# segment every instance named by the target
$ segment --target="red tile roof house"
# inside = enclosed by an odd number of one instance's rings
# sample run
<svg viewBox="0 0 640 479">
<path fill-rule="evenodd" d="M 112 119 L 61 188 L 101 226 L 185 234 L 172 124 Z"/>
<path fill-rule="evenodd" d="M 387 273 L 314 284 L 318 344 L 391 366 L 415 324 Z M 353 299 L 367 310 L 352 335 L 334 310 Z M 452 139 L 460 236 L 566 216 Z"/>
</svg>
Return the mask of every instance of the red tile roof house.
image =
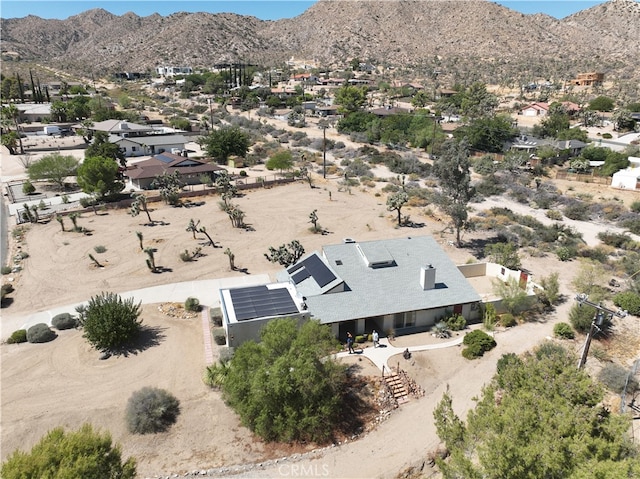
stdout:
<svg viewBox="0 0 640 479">
<path fill-rule="evenodd" d="M 164 173 L 171 174 L 178 170 L 182 182 L 187 185 L 202 184 L 201 178 L 205 175 L 213 179 L 225 169 L 206 161 L 165 152 L 127 167 L 123 175 L 128 178 L 127 188 L 132 187 L 138 189 L 150 189 L 152 183 L 156 177 Z"/>
</svg>

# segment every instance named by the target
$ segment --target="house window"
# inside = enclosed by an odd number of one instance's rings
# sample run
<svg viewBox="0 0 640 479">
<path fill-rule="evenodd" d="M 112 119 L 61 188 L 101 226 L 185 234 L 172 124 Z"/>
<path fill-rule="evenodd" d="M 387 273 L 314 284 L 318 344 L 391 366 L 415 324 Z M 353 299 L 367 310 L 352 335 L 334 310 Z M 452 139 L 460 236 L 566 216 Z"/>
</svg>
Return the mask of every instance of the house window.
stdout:
<svg viewBox="0 0 640 479">
<path fill-rule="evenodd" d="M 416 313 L 415 311 L 405 312 L 405 327 L 411 327 L 415 325 L 416 317 Z"/>
<path fill-rule="evenodd" d="M 133 152 L 137 151 L 137 147 L 133 146 L 131 148 L 132 153 Z"/>
<path fill-rule="evenodd" d="M 461 314 L 463 309 L 462 304 L 456 304 L 458 305 L 454 305 L 453 309 L 453 313 L 456 314 Z"/>
</svg>

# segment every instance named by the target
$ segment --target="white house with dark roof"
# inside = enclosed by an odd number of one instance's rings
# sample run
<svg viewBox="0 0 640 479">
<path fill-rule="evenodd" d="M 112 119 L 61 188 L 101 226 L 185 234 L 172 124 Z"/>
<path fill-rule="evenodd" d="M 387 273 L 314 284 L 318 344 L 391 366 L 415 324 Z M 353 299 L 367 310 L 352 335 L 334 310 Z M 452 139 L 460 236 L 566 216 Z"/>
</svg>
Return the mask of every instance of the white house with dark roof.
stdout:
<svg viewBox="0 0 640 479">
<path fill-rule="evenodd" d="M 171 134 L 167 135 L 161 134 L 153 134 L 146 136 L 140 136 L 124 137 L 113 135 L 109 135 L 109 142 L 116 144 L 124 153 L 125 157 L 132 157 L 153 155 L 165 152 L 183 151 L 187 142 L 186 136 L 179 134 Z"/>
<path fill-rule="evenodd" d="M 348 331 L 357 334 L 369 333 L 374 329 L 385 332 L 393 329 L 397 335 L 427 330 L 439 320 L 453 313 L 461 314 L 468 320 L 479 318 L 481 297 L 463 274 L 432 237 L 421 236 L 396 239 L 362 242 L 347 240 L 340 244 L 324 246 L 321 252 L 314 251 L 277 275 L 278 284 L 289 284 L 292 303 L 299 305 L 298 313 L 326 324 L 330 324 L 335 335 L 343 339 Z M 226 297 L 223 289 L 221 296 L 224 323 L 229 334 L 236 303 Z M 234 337 L 239 338 L 236 327 Z M 251 321 L 262 319 L 258 316 Z M 286 313 L 278 316 L 288 317 Z"/>
</svg>

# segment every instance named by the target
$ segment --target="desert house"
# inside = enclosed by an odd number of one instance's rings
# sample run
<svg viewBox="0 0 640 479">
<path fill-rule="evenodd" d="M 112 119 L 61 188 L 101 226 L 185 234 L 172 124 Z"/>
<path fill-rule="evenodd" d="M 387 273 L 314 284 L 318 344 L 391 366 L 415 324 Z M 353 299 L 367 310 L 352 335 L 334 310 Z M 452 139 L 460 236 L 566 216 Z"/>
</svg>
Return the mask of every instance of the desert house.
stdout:
<svg viewBox="0 0 640 479">
<path fill-rule="evenodd" d="M 461 271 L 432 237 L 423 236 L 363 242 L 345 239 L 343 243 L 324 246 L 321 252 L 315 251 L 306 255 L 293 265 L 277 274 L 277 282 L 265 285 L 219 290 L 220 302 L 228 346 L 237 346 L 248 339 L 258 339 L 260 330 L 268 320 L 280 317 L 311 318 L 330 325 L 336 337 L 343 339 L 347 331 L 357 334 L 369 333 L 374 330 L 404 334 L 428 330 L 439 320 L 453 314 L 460 314 L 470 321 L 480 318 L 481 297 Z"/>
<path fill-rule="evenodd" d="M 151 188 L 151 184 L 157 176 L 164 174 L 171 174 L 178 172 L 182 183 L 186 185 L 202 184 L 203 177 L 209 178 L 213 182 L 216 175 L 220 174 L 224 169 L 216 165 L 200 159 L 186 157 L 186 150 L 183 150 L 181 155 L 166 152 L 158 154 L 147 160 L 141 161 L 130 166 L 124 171 L 124 175 L 127 179 L 127 187 L 138 189 L 147 189 Z"/>
</svg>

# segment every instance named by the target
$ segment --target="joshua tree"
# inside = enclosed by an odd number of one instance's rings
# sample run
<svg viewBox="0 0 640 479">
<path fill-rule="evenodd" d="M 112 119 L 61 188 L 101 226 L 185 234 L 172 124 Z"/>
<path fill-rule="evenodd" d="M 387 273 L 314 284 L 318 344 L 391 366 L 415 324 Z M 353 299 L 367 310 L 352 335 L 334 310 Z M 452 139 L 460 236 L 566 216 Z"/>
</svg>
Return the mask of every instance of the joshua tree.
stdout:
<svg viewBox="0 0 640 479">
<path fill-rule="evenodd" d="M 228 256 L 229 260 L 230 269 L 233 271 L 236 269 L 234 261 L 235 261 L 235 256 L 229 248 L 226 248 L 225 252 L 224 250 L 224 254 Z"/>
<path fill-rule="evenodd" d="M 137 233 L 135 233 L 139 241 L 140 250 L 144 250 L 143 243 L 143 236 L 142 232 L 138 231 L 135 232 Z"/>
<path fill-rule="evenodd" d="M 88 254 L 89 257 L 94 263 L 97 267 L 101 268 L 103 267 L 98 261 L 92 254 Z"/>
<path fill-rule="evenodd" d="M 198 229 L 198 232 L 202 233 L 206 236 L 209 241 L 209 244 L 213 247 L 215 248 L 215 244 L 213 240 L 209 234 L 204 226 L 203 226 Z"/>
<path fill-rule="evenodd" d="M 199 219 L 196 223 L 193 219 L 190 219 L 189 223 L 186 229 L 187 232 L 192 232 L 193 238 L 195 241 L 196 237 L 196 232 L 198 232 L 198 226 L 200 222 L 200 220 Z"/>
<path fill-rule="evenodd" d="M 314 209 L 309 215 L 310 222 L 311 222 L 313 226 L 311 230 L 315 233 L 321 231 L 321 227 L 318 224 L 318 222 L 317 209 Z"/>
<path fill-rule="evenodd" d="M 36 205 L 32 205 L 31 208 L 31 210 L 33 214 L 33 221 L 34 223 L 38 223 L 39 219 L 38 206 Z"/>
<path fill-rule="evenodd" d="M 156 273 L 157 272 L 157 268 L 155 264 L 154 252 L 153 248 L 149 247 L 148 247 L 144 249 L 144 251 L 148 256 L 146 263 L 148 267 L 151 271 L 152 273 Z"/>
<path fill-rule="evenodd" d="M 64 218 L 62 215 L 58 214 L 56 215 L 56 219 L 59 223 L 63 232 L 65 232 Z"/>
<path fill-rule="evenodd" d="M 402 220 L 401 211 L 404 205 L 408 202 L 409 198 L 408 194 L 403 190 L 399 190 L 399 191 L 390 195 L 387 200 L 387 209 L 390 211 L 396 211 L 398 219 L 398 226 L 402 226 Z"/>
<path fill-rule="evenodd" d="M 299 240 L 293 240 L 291 243 L 282 245 L 277 249 L 273 247 L 269 247 L 269 253 L 264 255 L 267 260 L 273 263 L 278 263 L 285 267 L 293 265 L 304 255 L 305 251 Z"/>
<path fill-rule="evenodd" d="M 139 215 L 141 211 L 144 211 L 148 217 L 149 223 L 154 223 L 150 216 L 147 205 L 147 201 L 146 196 L 140 193 L 133 192 L 132 196 L 134 200 L 131 205 L 130 214 L 135 217 L 135 216 Z"/>
<path fill-rule="evenodd" d="M 72 213 L 68 215 L 71 220 L 73 225 L 73 231 L 77 232 L 81 230 L 79 228 L 77 225 L 77 218 L 81 215 L 78 213 Z"/>
</svg>

